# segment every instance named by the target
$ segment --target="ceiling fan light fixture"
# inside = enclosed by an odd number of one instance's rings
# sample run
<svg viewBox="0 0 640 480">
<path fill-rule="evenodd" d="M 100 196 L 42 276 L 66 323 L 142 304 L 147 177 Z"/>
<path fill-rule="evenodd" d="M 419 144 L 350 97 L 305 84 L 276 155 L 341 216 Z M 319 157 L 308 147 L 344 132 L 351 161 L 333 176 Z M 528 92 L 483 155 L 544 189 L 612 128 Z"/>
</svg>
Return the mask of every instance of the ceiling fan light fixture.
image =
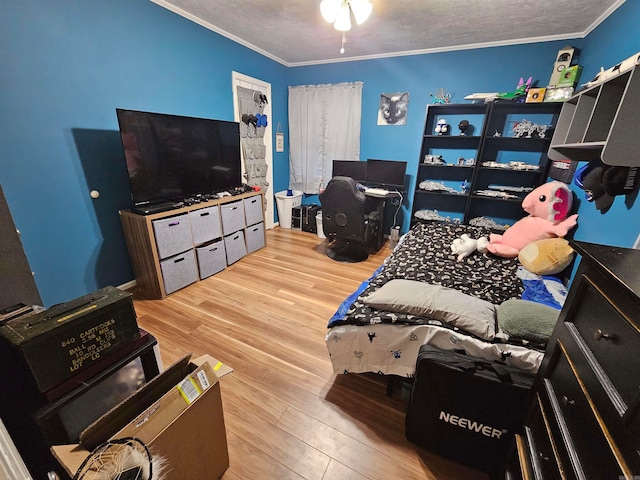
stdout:
<svg viewBox="0 0 640 480">
<path fill-rule="evenodd" d="M 347 2 L 343 2 L 338 11 L 336 21 L 335 19 L 334 27 L 336 30 L 344 32 L 351 30 L 351 22 L 350 15 L 349 6 Z"/>
<path fill-rule="evenodd" d="M 320 10 L 323 17 L 327 22 L 331 23 L 335 22 L 343 0 L 322 0 L 320 6 Z"/>
<path fill-rule="evenodd" d="M 359 26 L 366 21 L 372 12 L 373 6 L 369 0 L 322 0 L 320 4 L 320 10 L 323 17 L 328 23 L 333 23 L 335 29 L 342 32 L 342 45 L 340 51 L 341 55 L 345 51 L 344 46 L 346 39 L 345 32 L 351 30 L 351 15 L 352 13 L 356 22 Z"/>
<path fill-rule="evenodd" d="M 351 0 L 349 3 L 355 19 L 357 24 L 360 25 L 366 21 L 369 17 L 372 11 L 373 6 L 369 0 Z"/>
</svg>

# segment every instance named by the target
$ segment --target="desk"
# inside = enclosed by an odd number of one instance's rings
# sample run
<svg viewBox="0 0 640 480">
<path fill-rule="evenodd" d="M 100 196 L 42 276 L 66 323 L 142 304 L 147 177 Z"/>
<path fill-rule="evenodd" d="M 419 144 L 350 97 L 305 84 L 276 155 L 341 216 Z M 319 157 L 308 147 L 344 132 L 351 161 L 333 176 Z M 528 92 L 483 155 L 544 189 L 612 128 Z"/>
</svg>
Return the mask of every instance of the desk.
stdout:
<svg viewBox="0 0 640 480">
<path fill-rule="evenodd" d="M 387 213 L 387 206 L 392 198 L 401 198 L 404 196 L 400 193 L 395 191 L 390 191 L 385 194 L 373 193 L 364 191 L 366 197 L 365 206 L 365 213 L 367 214 L 377 210 L 380 215 L 380 226 L 374 244 L 370 245 L 371 253 L 378 252 L 384 243 L 384 238 L 385 232 L 388 232 L 393 222 L 386 222 Z"/>
</svg>

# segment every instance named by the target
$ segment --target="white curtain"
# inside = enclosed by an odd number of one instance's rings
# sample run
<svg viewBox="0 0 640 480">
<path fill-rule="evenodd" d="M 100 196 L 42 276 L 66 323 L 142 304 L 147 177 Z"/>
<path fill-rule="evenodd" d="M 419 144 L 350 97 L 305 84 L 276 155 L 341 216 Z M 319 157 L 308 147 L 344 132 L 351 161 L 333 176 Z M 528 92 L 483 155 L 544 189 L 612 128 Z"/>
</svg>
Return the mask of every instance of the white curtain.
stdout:
<svg viewBox="0 0 640 480">
<path fill-rule="evenodd" d="M 299 86 L 289 87 L 289 98 L 288 102 L 290 146 L 290 188 L 309 194 L 317 194 L 321 183 L 325 185 L 331 178 L 332 163 L 334 159 L 358 160 L 360 152 L 360 133 L 362 102 L 362 82 Z"/>
</svg>

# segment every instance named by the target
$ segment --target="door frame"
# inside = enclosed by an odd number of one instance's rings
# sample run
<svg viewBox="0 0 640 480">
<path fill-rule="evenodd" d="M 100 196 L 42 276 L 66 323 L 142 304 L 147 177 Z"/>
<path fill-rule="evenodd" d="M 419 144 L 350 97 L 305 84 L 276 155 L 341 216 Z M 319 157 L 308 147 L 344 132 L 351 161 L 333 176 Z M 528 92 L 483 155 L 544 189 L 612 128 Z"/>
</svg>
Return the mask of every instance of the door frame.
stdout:
<svg viewBox="0 0 640 480">
<path fill-rule="evenodd" d="M 274 228 L 274 203 L 273 180 L 273 165 L 272 114 L 271 101 L 272 103 L 271 87 L 270 83 L 251 77 L 232 70 L 232 85 L 233 97 L 234 121 L 241 122 L 237 92 L 238 86 L 259 91 L 267 96 L 268 102 L 264 107 L 263 113 L 269 119 L 263 140 L 266 148 L 265 161 L 267 165 L 267 175 L 266 179 L 269 184 L 269 189 L 265 194 L 265 200 L 266 204 L 265 213 L 265 228 L 268 229 Z M 241 151 L 242 172 L 245 172 L 245 164 L 243 152 Z"/>
</svg>

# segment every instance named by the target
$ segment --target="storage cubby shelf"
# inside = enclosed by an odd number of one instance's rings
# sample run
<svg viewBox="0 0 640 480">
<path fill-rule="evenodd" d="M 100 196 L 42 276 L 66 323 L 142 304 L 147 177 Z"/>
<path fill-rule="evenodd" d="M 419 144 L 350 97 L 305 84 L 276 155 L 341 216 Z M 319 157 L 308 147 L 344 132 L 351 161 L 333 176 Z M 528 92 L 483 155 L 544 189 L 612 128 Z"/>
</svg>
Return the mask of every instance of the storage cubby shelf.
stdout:
<svg viewBox="0 0 640 480">
<path fill-rule="evenodd" d="M 640 158 L 637 153 L 640 149 L 640 137 L 635 132 L 638 122 L 638 105 L 640 105 L 640 73 L 637 66 L 632 69 L 593 87 L 580 91 L 564 103 L 557 127 L 554 133 L 548 157 L 553 160 L 569 159 L 576 161 L 588 161 L 600 159 L 606 164 L 617 166 L 640 166 Z"/>
<path fill-rule="evenodd" d="M 124 209 L 119 212 L 125 237 L 136 279 L 137 286 L 147 298 L 160 299 L 177 290 L 216 273 L 247 255 L 265 246 L 266 240 L 264 229 L 264 200 L 261 192 L 249 192 L 233 196 L 225 197 L 148 215 L 140 215 Z"/>
</svg>

